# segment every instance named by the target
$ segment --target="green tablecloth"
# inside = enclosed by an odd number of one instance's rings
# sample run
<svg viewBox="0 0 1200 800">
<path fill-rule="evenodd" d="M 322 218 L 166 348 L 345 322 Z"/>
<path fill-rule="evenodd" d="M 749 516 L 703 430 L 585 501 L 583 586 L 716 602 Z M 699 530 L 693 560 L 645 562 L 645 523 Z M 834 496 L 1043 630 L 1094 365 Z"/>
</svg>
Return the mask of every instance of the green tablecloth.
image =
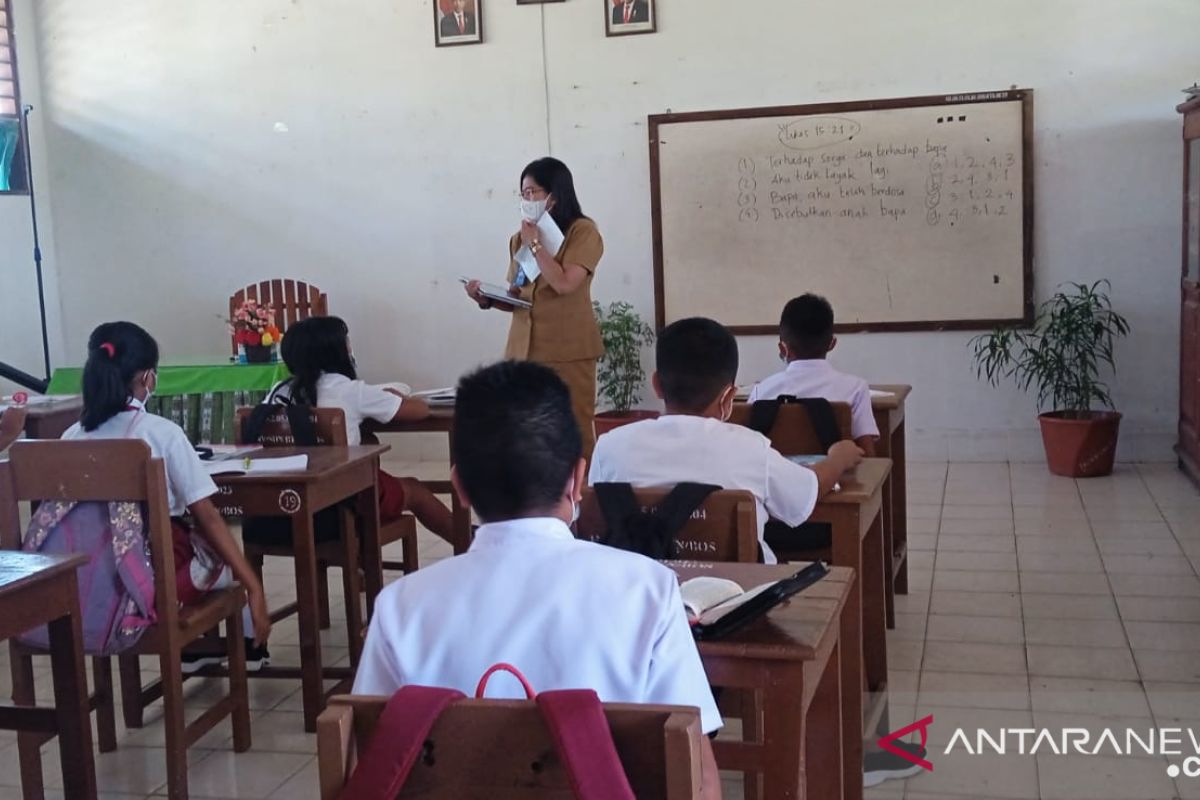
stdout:
<svg viewBox="0 0 1200 800">
<path fill-rule="evenodd" d="M 182 427 L 193 443 L 230 443 L 234 441 L 234 420 L 236 407 L 258 404 L 276 383 L 288 377 L 289 373 L 282 363 L 240 365 L 231 363 L 220 365 L 163 365 L 159 366 L 157 390 L 147 407 L 149 411 L 171 419 Z M 81 394 L 82 368 L 61 368 L 54 371 L 47 394 Z"/>
</svg>

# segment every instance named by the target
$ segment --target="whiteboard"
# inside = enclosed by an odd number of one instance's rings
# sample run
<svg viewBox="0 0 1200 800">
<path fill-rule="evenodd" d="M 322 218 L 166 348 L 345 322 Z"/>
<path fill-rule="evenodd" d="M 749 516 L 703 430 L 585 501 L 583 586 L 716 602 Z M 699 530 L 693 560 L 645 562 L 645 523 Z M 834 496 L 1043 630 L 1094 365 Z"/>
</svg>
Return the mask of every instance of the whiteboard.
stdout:
<svg viewBox="0 0 1200 800">
<path fill-rule="evenodd" d="M 659 327 L 690 315 L 712 317 L 739 333 L 774 333 L 785 300 L 808 291 L 825 295 L 835 307 L 839 330 L 912 330 L 980 328 L 1032 319 L 1031 247 L 1032 167 L 1030 152 L 1032 90 L 1009 91 L 787 107 L 656 115 L 649 118 L 657 319 Z"/>
</svg>

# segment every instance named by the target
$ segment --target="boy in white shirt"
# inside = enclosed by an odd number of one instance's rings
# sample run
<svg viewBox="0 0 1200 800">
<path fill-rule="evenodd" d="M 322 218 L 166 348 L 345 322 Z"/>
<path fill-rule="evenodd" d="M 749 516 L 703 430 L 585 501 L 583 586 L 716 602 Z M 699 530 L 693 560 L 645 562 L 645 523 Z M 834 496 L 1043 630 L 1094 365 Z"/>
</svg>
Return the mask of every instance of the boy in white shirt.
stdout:
<svg viewBox="0 0 1200 800">
<path fill-rule="evenodd" d="M 779 350 L 780 358 L 788 365 L 785 369 L 759 382 L 750 393 L 749 402 L 771 399 L 784 395 L 825 399 L 831 402 L 845 402 L 851 406 L 851 436 L 867 456 L 874 455 L 874 444 L 879 435 L 872 408 L 869 387 L 866 380 L 837 371 L 825 357 L 838 343 L 834 333 L 834 312 L 829 302 L 822 296 L 806 294 L 788 301 L 781 314 Z"/>
<path fill-rule="evenodd" d="M 658 418 L 622 426 L 598 438 L 588 482 L 627 482 L 641 488 L 670 487 L 685 481 L 715 484 L 727 489 L 748 490 L 754 495 L 760 545 L 765 563 L 776 563 L 776 557 L 763 540 L 763 528 L 769 515 L 794 528 L 807 520 L 819 498 L 831 490 L 841 475 L 861 462 L 862 452 L 851 442 L 838 442 L 828 451 L 828 458 L 809 467 L 792 462 L 773 449 L 768 438 L 748 428 L 727 422 L 732 410 L 739 354 L 735 338 L 720 324 L 707 318 L 691 318 L 677 321 L 663 330 L 656 344 L 656 371 L 651 379 L 656 394 L 666 402 L 666 413 Z"/>
<path fill-rule="evenodd" d="M 483 521 L 468 552 L 407 575 L 385 588 L 377 600 L 353 690 L 357 694 L 390 694 L 406 683 L 450 687 L 470 694 L 483 673 L 496 662 L 508 662 L 520 669 L 537 691 L 591 687 L 603 701 L 698 706 L 704 732 L 713 732 L 722 724 L 684 612 L 675 573 L 643 556 L 574 538 L 568 526 L 577 512 L 587 466 L 567 387 L 549 368 L 530 362 L 507 361 L 482 369 L 462 379 L 457 390 L 452 482 L 458 495 Z M 719 784 L 711 748 L 705 741 L 705 797 L 719 797 Z M 491 681 L 491 696 L 524 697 L 519 685 Z"/>
</svg>

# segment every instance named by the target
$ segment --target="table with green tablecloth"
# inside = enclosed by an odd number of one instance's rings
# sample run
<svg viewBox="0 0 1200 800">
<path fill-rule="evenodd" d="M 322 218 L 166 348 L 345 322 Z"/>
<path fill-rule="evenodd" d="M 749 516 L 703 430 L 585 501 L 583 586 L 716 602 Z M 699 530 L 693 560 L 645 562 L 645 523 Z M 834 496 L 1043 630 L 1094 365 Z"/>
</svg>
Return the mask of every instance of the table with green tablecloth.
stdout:
<svg viewBox="0 0 1200 800">
<path fill-rule="evenodd" d="M 258 404 L 276 383 L 288 377 L 289 373 L 283 363 L 253 364 L 159 365 L 157 390 L 147 405 L 148 411 L 169 418 L 181 426 L 193 443 L 232 443 L 234 439 L 234 417 L 236 407 Z M 54 371 L 47 394 L 81 394 L 82 368 L 61 368 Z"/>
</svg>

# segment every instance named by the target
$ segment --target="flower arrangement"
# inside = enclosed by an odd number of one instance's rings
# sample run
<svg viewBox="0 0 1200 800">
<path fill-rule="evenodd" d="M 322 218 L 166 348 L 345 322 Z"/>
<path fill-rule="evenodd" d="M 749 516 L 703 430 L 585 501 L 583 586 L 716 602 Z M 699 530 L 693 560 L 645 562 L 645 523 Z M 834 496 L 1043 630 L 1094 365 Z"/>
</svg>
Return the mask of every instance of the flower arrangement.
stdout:
<svg viewBox="0 0 1200 800">
<path fill-rule="evenodd" d="M 275 324 L 275 315 L 273 307 L 269 304 L 261 305 L 256 300 L 245 300 L 234 313 L 232 318 L 226 321 L 235 343 L 249 347 L 263 346 L 268 348 L 280 341 L 282 337 L 280 330 Z"/>
</svg>

